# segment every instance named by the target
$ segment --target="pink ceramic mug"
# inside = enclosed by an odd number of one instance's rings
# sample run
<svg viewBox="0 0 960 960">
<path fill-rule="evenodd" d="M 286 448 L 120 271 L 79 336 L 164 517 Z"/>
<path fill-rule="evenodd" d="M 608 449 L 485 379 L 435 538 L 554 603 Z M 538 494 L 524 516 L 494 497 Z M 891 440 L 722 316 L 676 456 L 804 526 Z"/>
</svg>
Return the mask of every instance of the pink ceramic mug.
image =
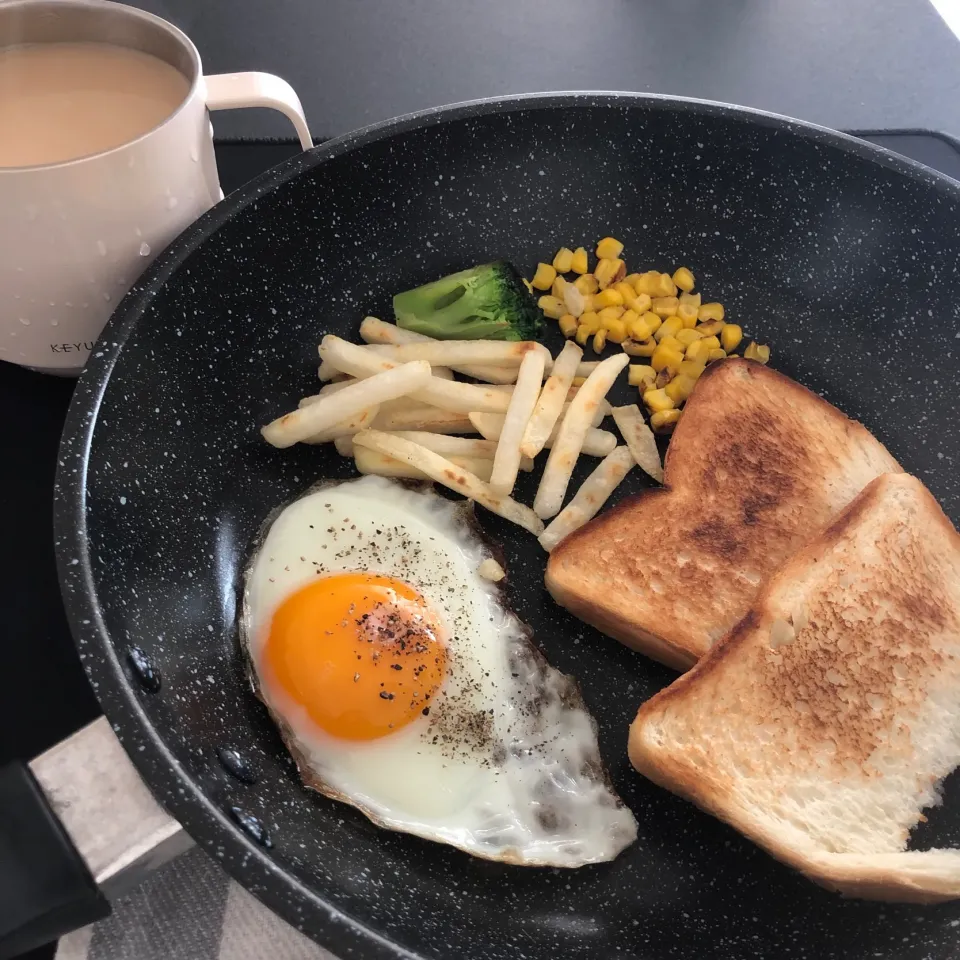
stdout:
<svg viewBox="0 0 960 960">
<path fill-rule="evenodd" d="M 161 18 L 109 0 L 5 0 L 0 3 L 0 47 L 10 43 L 98 42 L 124 46 L 159 57 L 182 73 L 190 84 L 185 100 L 164 122 L 143 136 L 103 153 L 57 164 L 0 169 L 0 359 L 56 374 L 79 375 L 101 330 L 121 298 L 153 258 L 190 223 L 222 198 L 215 158 L 208 111 L 246 107 L 272 107 L 291 119 L 304 150 L 313 146 L 300 101 L 288 83 L 267 73 L 241 73 L 203 77 L 199 53 L 187 36 Z"/>
</svg>

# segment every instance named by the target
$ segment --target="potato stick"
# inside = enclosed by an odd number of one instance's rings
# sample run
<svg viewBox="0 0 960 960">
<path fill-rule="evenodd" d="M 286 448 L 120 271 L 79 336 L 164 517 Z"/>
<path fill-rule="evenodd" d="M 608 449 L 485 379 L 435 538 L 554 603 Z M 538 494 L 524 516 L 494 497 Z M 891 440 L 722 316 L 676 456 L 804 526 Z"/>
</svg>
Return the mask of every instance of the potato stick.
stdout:
<svg viewBox="0 0 960 960">
<path fill-rule="evenodd" d="M 554 519 L 539 538 L 540 543 L 548 553 L 564 538 L 593 518 L 619 484 L 636 463 L 628 447 L 620 445 L 602 461 L 583 483 L 571 501 Z"/>
<path fill-rule="evenodd" d="M 497 446 L 497 442 L 484 439 L 441 435 L 423 431 L 406 431 L 394 433 L 403 439 L 410 440 L 444 456 L 450 457 L 459 456 L 493 460 Z"/>
<path fill-rule="evenodd" d="M 263 437 L 274 446 L 283 448 L 323 432 L 337 424 L 384 400 L 396 398 L 417 390 L 431 380 L 429 363 L 418 361 L 391 369 L 362 382 L 354 383 L 308 406 L 299 408 L 279 418 L 262 428 Z"/>
<path fill-rule="evenodd" d="M 583 454 L 596 457 L 603 457 L 610 453 L 617 445 L 616 436 L 611 432 L 590 427 L 586 432 L 581 452 Z M 470 414 L 470 420 L 477 432 L 486 439 L 495 440 L 499 438 L 504 418 L 501 414 Z M 560 424 L 557 424 L 546 443 L 546 448 L 551 448 L 559 431 Z"/>
<path fill-rule="evenodd" d="M 376 345 L 397 345 L 421 342 L 430 342 L 435 339 L 422 334 L 402 329 L 394 325 L 371 316 L 365 318 L 360 325 L 360 336 L 366 343 Z M 476 364 L 457 365 L 456 369 L 465 375 L 476 379 L 493 383 L 514 383 L 519 368 Z"/>
<path fill-rule="evenodd" d="M 343 456 L 353 457 L 354 453 L 354 448 L 352 436 L 335 437 L 333 442 L 339 454 Z"/>
<path fill-rule="evenodd" d="M 659 483 L 663 483 L 663 468 L 655 437 L 652 431 L 645 421 L 638 405 L 634 404 L 612 408 L 613 418 L 636 462 L 646 473 Z"/>
<path fill-rule="evenodd" d="M 539 343 L 530 341 L 457 340 L 431 340 L 414 343 L 378 347 L 375 352 L 398 363 L 425 359 L 428 363 L 452 366 L 465 363 L 469 364 L 477 362 L 499 366 L 514 365 L 518 367 L 528 352 L 534 352 L 549 356 L 548 351 Z"/>
<path fill-rule="evenodd" d="M 440 434 L 472 434 L 478 432 L 466 415 L 444 411 L 428 405 L 417 405 L 413 407 L 385 412 L 381 405 L 381 411 L 373 425 L 375 429 L 387 431 L 423 431 Z"/>
<path fill-rule="evenodd" d="M 622 353 L 601 361 L 598 366 L 581 387 L 563 418 L 556 440 L 551 449 L 534 502 L 534 511 L 541 518 L 551 517 L 558 513 L 562 505 L 572 473 L 594 414 L 615 380 L 629 362 L 629 355 Z"/>
<path fill-rule="evenodd" d="M 497 496 L 510 496 L 515 485 L 520 466 L 521 454 L 520 445 L 530 418 L 536 405 L 543 382 L 544 358 L 542 352 L 530 352 L 526 354 L 521 363 L 516 386 L 512 394 L 501 431 L 494 460 L 494 468 L 490 480 L 490 488 Z"/>
<path fill-rule="evenodd" d="M 466 413 L 476 411 L 505 413 L 509 402 L 509 395 L 502 391 L 476 385 L 438 379 L 430 377 L 429 382 L 410 395 L 415 399 L 450 411 Z M 328 334 L 319 347 L 320 355 L 342 371 L 358 377 L 367 377 L 386 370 L 394 369 L 397 365 L 389 360 L 369 353 L 367 348 Z"/>
<path fill-rule="evenodd" d="M 453 370 L 448 367 L 444 366 L 431 365 L 432 376 L 446 380 L 454 380 Z"/>
<path fill-rule="evenodd" d="M 338 423 L 326 430 L 306 438 L 302 442 L 313 445 L 327 443 L 341 437 L 350 436 L 362 429 L 366 429 L 372 426 L 379 412 L 379 405 L 375 404 L 352 417 Z"/>
<path fill-rule="evenodd" d="M 324 397 L 340 391 L 342 389 L 351 384 L 360 382 L 355 377 L 341 381 L 328 383 L 316 394 L 309 395 L 302 398 L 298 403 L 298 407 L 305 407 L 317 402 Z"/>
<path fill-rule="evenodd" d="M 580 361 L 575 370 L 573 376 L 577 378 L 585 378 L 589 376 L 601 361 Z M 545 366 L 545 375 L 552 375 L 554 371 L 553 367 L 557 360 L 552 361 L 552 363 L 548 360 Z M 567 343 L 573 343 L 573 341 L 567 341 Z M 563 351 L 557 357 L 558 360 Z"/>
<path fill-rule="evenodd" d="M 574 341 L 568 341 L 554 362 L 552 373 L 544 385 L 533 414 L 528 422 L 521 444 L 521 452 L 528 457 L 535 457 L 543 449 L 561 414 L 565 397 L 572 382 L 575 370 L 583 354 L 582 350 Z"/>
<path fill-rule="evenodd" d="M 355 449 L 355 464 L 358 471 L 363 474 L 374 474 L 382 476 L 418 479 L 429 479 L 422 471 L 404 461 L 358 445 Z M 491 460 L 459 456 L 451 456 L 450 461 L 463 469 L 471 472 L 480 479 L 484 480 L 489 477 L 493 465 Z"/>
<path fill-rule="evenodd" d="M 463 495 L 473 499 L 489 510 L 523 527 L 538 536 L 543 532 L 543 524 L 530 508 L 508 497 L 498 497 L 491 492 L 488 485 L 473 474 L 458 467 L 447 459 L 415 443 L 375 430 L 367 430 L 354 435 L 354 444 L 371 448 L 411 464 L 421 470 L 432 479 Z"/>
</svg>

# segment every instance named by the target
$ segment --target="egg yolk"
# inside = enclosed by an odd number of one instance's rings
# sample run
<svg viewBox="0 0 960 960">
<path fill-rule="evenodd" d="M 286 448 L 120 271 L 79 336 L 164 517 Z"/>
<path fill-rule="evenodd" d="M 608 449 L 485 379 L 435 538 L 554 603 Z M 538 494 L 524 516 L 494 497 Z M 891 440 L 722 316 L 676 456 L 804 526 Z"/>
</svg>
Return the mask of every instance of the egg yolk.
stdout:
<svg viewBox="0 0 960 960">
<path fill-rule="evenodd" d="M 312 720 L 327 733 L 348 740 L 371 740 L 396 732 L 426 711 L 445 674 L 447 653 L 439 622 L 424 598 L 410 585 L 388 576 L 359 573 L 331 575 L 312 582 L 286 598 L 273 615 L 264 655 L 267 666 L 287 694 L 304 708 Z"/>
</svg>

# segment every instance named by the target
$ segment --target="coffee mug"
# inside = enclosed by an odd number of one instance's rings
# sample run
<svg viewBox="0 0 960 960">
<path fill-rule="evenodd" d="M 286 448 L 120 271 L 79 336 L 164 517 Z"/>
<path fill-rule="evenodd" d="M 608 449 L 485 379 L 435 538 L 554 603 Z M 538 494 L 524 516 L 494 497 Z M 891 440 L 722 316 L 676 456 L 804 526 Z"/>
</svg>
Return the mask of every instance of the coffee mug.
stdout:
<svg viewBox="0 0 960 960">
<path fill-rule="evenodd" d="M 176 69 L 186 81 L 186 98 L 159 125 L 131 141 L 101 153 L 47 165 L 0 167 L 0 359 L 60 375 L 79 375 L 107 319 L 146 266 L 183 229 L 222 198 L 208 111 L 248 107 L 268 107 L 281 111 L 292 121 L 304 150 L 313 146 L 302 108 L 295 91 L 281 78 L 261 72 L 203 76 L 198 50 L 181 30 L 151 14 L 108 0 L 3 0 L 0 4 L 0 47 L 63 42 L 108 44 L 151 55 Z"/>
</svg>

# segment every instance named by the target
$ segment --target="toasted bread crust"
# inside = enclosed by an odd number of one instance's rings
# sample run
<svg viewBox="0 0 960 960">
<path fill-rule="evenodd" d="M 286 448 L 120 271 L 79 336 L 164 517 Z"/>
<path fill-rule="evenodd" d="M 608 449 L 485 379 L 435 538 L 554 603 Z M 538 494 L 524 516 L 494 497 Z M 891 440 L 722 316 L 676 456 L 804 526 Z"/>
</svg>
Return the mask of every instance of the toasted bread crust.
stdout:
<svg viewBox="0 0 960 960">
<path fill-rule="evenodd" d="M 960 643 L 960 536 L 920 480 L 901 474 L 876 478 L 814 542 L 788 561 L 764 587 L 744 619 L 691 670 L 642 706 L 630 729 L 628 755 L 636 770 L 728 823 L 821 885 L 860 898 L 932 903 L 960 897 L 960 853 L 945 865 L 941 852 L 900 854 L 888 847 L 871 851 L 818 848 L 812 829 L 802 845 L 796 840 L 804 828 L 802 812 L 792 821 L 764 816 L 743 799 L 743 778 L 775 779 L 778 784 L 816 781 L 864 791 L 886 775 L 878 759 L 916 774 L 918 799 L 948 770 L 914 769 L 912 729 L 937 683 L 950 686 L 958 667 L 943 648 L 945 636 Z M 724 694 L 742 705 L 738 722 L 748 727 L 770 723 L 779 735 L 758 761 L 746 750 L 730 761 L 714 741 L 707 747 L 697 739 L 715 723 Z M 801 601 L 808 620 L 794 622 L 797 640 L 773 648 L 773 626 Z M 890 822 L 887 841 L 902 850 L 913 821 Z M 684 731 L 684 743 L 658 743 L 666 718 Z M 916 507 L 916 528 L 897 517 L 899 492 Z M 862 571 L 849 561 L 854 556 L 865 556 Z"/>
<path fill-rule="evenodd" d="M 681 670 L 690 666 L 744 615 L 766 576 L 819 533 L 862 488 L 880 473 L 900 471 L 899 465 L 864 427 L 788 377 L 750 361 L 731 358 L 708 367 L 689 401 L 667 452 L 663 490 L 644 493 L 621 502 L 563 540 L 549 555 L 545 584 L 555 600 L 580 618 L 638 650 Z"/>
</svg>

